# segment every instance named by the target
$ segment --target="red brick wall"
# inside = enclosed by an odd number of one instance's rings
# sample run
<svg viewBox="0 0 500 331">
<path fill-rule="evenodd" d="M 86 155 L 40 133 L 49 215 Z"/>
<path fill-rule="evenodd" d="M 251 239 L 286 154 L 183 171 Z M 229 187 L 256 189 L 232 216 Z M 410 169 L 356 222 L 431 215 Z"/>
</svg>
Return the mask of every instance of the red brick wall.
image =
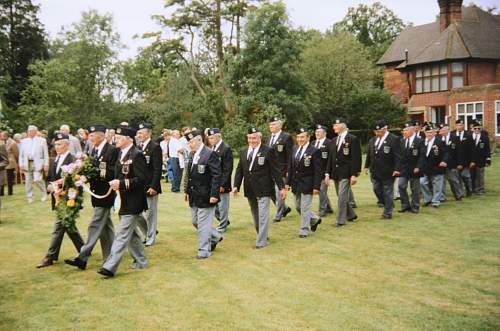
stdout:
<svg viewBox="0 0 500 331">
<path fill-rule="evenodd" d="M 500 83 L 500 78 L 497 71 L 498 64 L 494 62 L 472 62 L 468 64 L 467 75 L 468 86 L 476 85 L 489 84 Z"/>
<path fill-rule="evenodd" d="M 397 65 L 393 65 L 384 67 L 384 88 L 392 94 L 400 97 L 402 103 L 407 103 L 408 97 L 409 96 L 408 91 L 408 85 L 407 80 L 406 73 L 402 73 L 401 71 L 395 69 Z"/>
</svg>

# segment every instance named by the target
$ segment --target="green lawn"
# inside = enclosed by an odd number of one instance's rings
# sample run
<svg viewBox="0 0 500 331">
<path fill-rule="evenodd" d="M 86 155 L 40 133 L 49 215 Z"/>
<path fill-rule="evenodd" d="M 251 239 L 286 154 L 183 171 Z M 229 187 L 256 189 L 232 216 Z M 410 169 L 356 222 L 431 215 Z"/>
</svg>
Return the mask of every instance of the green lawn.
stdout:
<svg viewBox="0 0 500 331">
<path fill-rule="evenodd" d="M 46 203 L 27 204 L 21 187 L 17 185 L 15 197 L 2 197 L 3 212 L 0 227 L 0 330 L 60 330 L 71 329 L 94 330 L 195 330 L 199 329 L 240 330 L 423 330 L 500 330 L 500 157 L 487 172 L 487 195 L 459 202 L 447 202 L 439 210 L 424 208 L 419 215 L 397 215 L 390 221 L 382 221 L 366 175 L 355 188 L 359 219 L 356 223 L 339 229 L 332 227 L 334 216 L 326 218 L 318 231 L 305 240 L 298 239 L 299 217 L 295 211 L 282 223 L 272 225 L 270 246 L 261 250 L 254 250 L 255 235 L 246 199 L 231 200 L 231 226 L 214 255 L 208 260 L 196 261 L 196 234 L 190 223 L 189 210 L 180 194 L 165 193 L 160 197 L 159 240 L 157 245 L 147 249 L 150 266 L 144 270 L 129 269 L 131 261 L 127 253 L 114 279 L 104 279 L 95 272 L 101 264 L 100 246 L 96 247 L 86 272 L 67 266 L 61 260 L 76 256 L 71 242 L 65 237 L 59 262 L 51 267 L 39 270 L 34 267 L 44 255 L 48 247 L 54 214 Z M 80 231 L 85 235 L 91 209 L 86 207 L 79 223 Z M 329 196 L 336 201 L 332 190 Z"/>
</svg>

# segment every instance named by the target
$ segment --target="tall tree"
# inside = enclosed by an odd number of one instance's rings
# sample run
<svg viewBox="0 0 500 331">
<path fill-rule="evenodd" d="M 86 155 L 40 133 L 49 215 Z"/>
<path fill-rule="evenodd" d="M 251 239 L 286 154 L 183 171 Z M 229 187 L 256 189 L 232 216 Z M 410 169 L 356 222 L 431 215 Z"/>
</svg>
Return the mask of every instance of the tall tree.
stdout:
<svg viewBox="0 0 500 331">
<path fill-rule="evenodd" d="M 37 59 L 46 59 L 48 54 L 45 33 L 38 17 L 39 6 L 33 4 L 31 0 L 0 0 L 0 95 L 3 95 L 7 110 L 11 112 L 7 114 L 8 118 L 15 117 L 15 110 L 28 81 L 29 75 L 28 66 Z"/>
<path fill-rule="evenodd" d="M 333 24 L 333 30 L 339 30 L 346 31 L 353 34 L 361 43 L 369 48 L 372 60 L 376 61 L 380 58 L 400 32 L 406 27 L 405 23 L 390 9 L 379 2 L 376 2 L 371 5 L 360 4 L 356 7 L 350 7 L 345 17 L 340 22 Z"/>
</svg>

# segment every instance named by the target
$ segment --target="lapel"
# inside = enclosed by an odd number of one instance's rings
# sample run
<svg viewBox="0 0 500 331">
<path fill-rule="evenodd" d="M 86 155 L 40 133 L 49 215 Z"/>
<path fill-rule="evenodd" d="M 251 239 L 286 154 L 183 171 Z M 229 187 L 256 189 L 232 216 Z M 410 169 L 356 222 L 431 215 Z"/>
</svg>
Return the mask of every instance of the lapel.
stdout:
<svg viewBox="0 0 500 331">
<path fill-rule="evenodd" d="M 252 171 L 255 166 L 256 160 L 258 163 L 258 158 L 262 148 L 262 143 L 259 148 L 255 153 L 254 151 L 255 155 L 253 164 L 251 164 L 251 168 L 248 170 Z M 248 151 L 247 152 L 248 154 Z"/>
</svg>

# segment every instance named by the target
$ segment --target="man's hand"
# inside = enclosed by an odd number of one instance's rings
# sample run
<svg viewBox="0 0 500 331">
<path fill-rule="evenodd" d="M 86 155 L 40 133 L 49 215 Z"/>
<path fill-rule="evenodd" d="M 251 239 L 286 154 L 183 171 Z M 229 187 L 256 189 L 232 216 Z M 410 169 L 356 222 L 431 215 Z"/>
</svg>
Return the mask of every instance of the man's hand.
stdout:
<svg viewBox="0 0 500 331">
<path fill-rule="evenodd" d="M 446 168 L 447 167 L 447 163 L 445 162 L 440 162 L 439 165 L 439 167 Z"/>
<path fill-rule="evenodd" d="M 147 192 L 148 195 L 153 196 L 157 195 L 157 191 L 152 188 L 149 188 Z"/>
<path fill-rule="evenodd" d="M 469 166 L 469 168 L 475 168 L 476 167 L 476 163 L 475 162 L 471 162 Z"/>
<path fill-rule="evenodd" d="M 398 171 L 394 171 L 392 175 L 394 177 L 399 177 L 400 176 L 400 172 Z"/>
<path fill-rule="evenodd" d="M 280 198 L 281 200 L 285 200 L 286 198 L 286 189 L 284 188 L 280 190 Z"/>
<path fill-rule="evenodd" d="M 289 191 L 291 189 L 290 185 L 285 185 L 285 190 Z"/>
<path fill-rule="evenodd" d="M 365 168 L 365 174 L 368 175 L 369 173 L 369 168 Z"/>
<path fill-rule="evenodd" d="M 418 174 L 420 171 L 420 169 L 419 168 L 415 168 L 413 171 L 414 174 Z"/>
<path fill-rule="evenodd" d="M 215 204 L 218 203 L 219 199 L 215 197 L 210 197 L 210 202 L 211 204 Z"/>
<path fill-rule="evenodd" d="M 115 179 L 111 181 L 110 180 L 109 184 L 112 189 L 116 191 L 119 190 L 120 182 L 118 179 Z"/>
<path fill-rule="evenodd" d="M 351 176 L 350 179 L 350 185 L 353 186 L 357 183 L 357 177 L 355 176 Z"/>
<path fill-rule="evenodd" d="M 49 165 L 44 165 L 43 169 L 46 174 L 47 174 L 49 169 Z"/>
<path fill-rule="evenodd" d="M 184 196 L 184 201 L 187 202 L 189 201 L 189 195 L 185 193 Z"/>
<path fill-rule="evenodd" d="M 319 195 L 320 191 L 315 189 L 313 191 L 313 195 Z"/>
<path fill-rule="evenodd" d="M 219 189 L 220 194 L 221 193 L 225 193 L 225 191 L 224 187 L 221 186 Z"/>
<path fill-rule="evenodd" d="M 239 194 L 238 188 L 234 187 L 232 191 L 234 197 L 236 198 L 240 195 Z"/>
<path fill-rule="evenodd" d="M 329 175 L 325 175 L 325 177 L 324 182 L 326 186 L 329 186 L 330 182 L 330 177 Z"/>
</svg>

